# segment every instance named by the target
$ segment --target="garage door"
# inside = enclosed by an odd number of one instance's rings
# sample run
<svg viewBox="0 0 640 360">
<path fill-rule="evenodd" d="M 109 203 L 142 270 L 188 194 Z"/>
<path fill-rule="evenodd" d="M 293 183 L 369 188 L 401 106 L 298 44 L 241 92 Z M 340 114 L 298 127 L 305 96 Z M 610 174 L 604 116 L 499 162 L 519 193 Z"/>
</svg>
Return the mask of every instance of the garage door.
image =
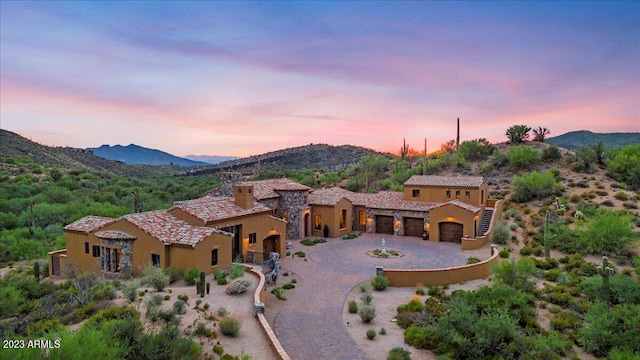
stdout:
<svg viewBox="0 0 640 360">
<path fill-rule="evenodd" d="M 420 218 L 404 218 L 404 228 L 405 236 L 422 237 L 424 230 L 424 220 Z"/>
<path fill-rule="evenodd" d="M 379 233 L 389 234 L 393 235 L 394 233 L 394 220 L 393 216 L 381 216 L 379 215 L 375 217 L 376 223 L 376 232 Z"/>
<path fill-rule="evenodd" d="M 461 224 L 450 222 L 444 222 L 439 224 L 440 230 L 440 241 L 452 242 L 461 243 L 461 239 L 463 235 L 463 225 Z"/>
</svg>

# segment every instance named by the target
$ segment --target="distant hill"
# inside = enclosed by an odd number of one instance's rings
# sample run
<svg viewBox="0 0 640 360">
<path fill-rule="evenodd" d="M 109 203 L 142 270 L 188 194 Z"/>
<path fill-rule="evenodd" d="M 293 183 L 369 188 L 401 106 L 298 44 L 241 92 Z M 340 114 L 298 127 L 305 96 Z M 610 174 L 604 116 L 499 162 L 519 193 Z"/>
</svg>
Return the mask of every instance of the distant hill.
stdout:
<svg viewBox="0 0 640 360">
<path fill-rule="evenodd" d="M 239 159 L 239 157 L 233 156 L 226 156 L 210 155 L 212 156 L 206 155 L 189 155 L 184 157 L 184 158 L 195 161 L 203 162 L 209 164 L 217 164 L 222 162 L 234 160 Z"/>
<path fill-rule="evenodd" d="M 230 170 L 241 170 L 244 172 L 257 174 L 266 171 L 279 171 L 293 169 L 301 170 L 314 169 L 319 169 L 327 171 L 333 171 L 348 168 L 356 165 L 363 156 L 370 155 L 381 155 L 377 152 L 369 149 L 349 145 L 335 146 L 324 144 L 311 144 L 308 145 L 284 149 L 263 154 L 220 163 L 218 164 L 193 168 L 188 170 L 188 174 L 197 175 L 215 173 L 219 171 Z"/>
<path fill-rule="evenodd" d="M 112 160 L 121 161 L 130 165 L 138 164 L 155 165 L 169 165 L 190 166 L 205 165 L 208 163 L 201 161 L 195 161 L 175 156 L 159 150 L 142 147 L 134 144 L 131 144 L 126 146 L 118 145 L 113 146 L 103 145 L 97 148 L 86 148 L 97 156 Z"/>
<path fill-rule="evenodd" d="M 60 169 L 83 169 L 119 175 L 136 176 L 149 175 L 172 174 L 180 171 L 182 169 L 177 166 L 166 166 L 128 165 L 118 161 L 109 160 L 95 155 L 90 151 L 84 149 L 65 147 L 52 147 L 39 144 L 10 131 L 0 129 L 0 155 L 12 157 L 21 156 L 28 156 L 35 162 L 46 167 L 54 167 Z"/>
<path fill-rule="evenodd" d="M 568 149 L 575 149 L 584 146 L 595 144 L 602 140 L 605 147 L 618 147 L 640 143 L 640 133 L 595 133 L 583 130 L 570 132 L 554 137 L 546 139 L 546 142 Z"/>
</svg>

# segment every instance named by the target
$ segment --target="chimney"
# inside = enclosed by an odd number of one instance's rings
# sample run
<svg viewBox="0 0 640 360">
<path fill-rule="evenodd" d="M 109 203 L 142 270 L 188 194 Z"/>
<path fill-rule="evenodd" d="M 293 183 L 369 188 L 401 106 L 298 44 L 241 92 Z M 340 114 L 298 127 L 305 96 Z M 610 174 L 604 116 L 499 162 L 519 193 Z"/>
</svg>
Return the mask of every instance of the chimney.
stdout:
<svg viewBox="0 0 640 360">
<path fill-rule="evenodd" d="M 248 209 L 254 207 L 253 186 L 251 185 L 235 185 L 234 190 L 235 204 L 243 208 L 244 209 Z"/>
</svg>

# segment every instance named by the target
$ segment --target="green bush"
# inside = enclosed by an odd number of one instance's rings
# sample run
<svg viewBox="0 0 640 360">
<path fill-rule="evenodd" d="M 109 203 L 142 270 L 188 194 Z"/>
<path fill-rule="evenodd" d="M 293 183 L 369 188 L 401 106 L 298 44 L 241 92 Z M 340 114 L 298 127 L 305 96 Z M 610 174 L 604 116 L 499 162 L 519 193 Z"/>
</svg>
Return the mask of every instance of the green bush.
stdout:
<svg viewBox="0 0 640 360">
<path fill-rule="evenodd" d="M 407 350 L 402 347 L 396 347 L 391 350 L 390 350 L 386 359 L 387 360 L 411 360 L 411 353 Z"/>
<path fill-rule="evenodd" d="M 371 293 L 367 292 L 363 293 L 362 293 L 360 297 L 361 300 L 364 305 L 370 305 L 373 299 L 373 297 Z"/>
<path fill-rule="evenodd" d="M 188 285 L 195 285 L 197 279 L 198 281 L 200 274 L 199 268 L 194 267 L 187 270 L 184 276 L 185 283 Z"/>
<path fill-rule="evenodd" d="M 515 202 L 524 202 L 535 199 L 542 199 L 557 194 L 561 191 L 562 187 L 556 180 L 552 172 L 548 171 L 541 173 L 535 171 L 523 174 L 520 176 L 514 176 L 512 184 L 512 195 L 511 199 Z"/>
<path fill-rule="evenodd" d="M 408 303 L 403 305 L 401 305 L 397 307 L 397 311 L 398 313 L 409 312 L 420 312 L 424 310 L 424 306 L 419 302 L 414 300 L 412 300 Z"/>
<path fill-rule="evenodd" d="M 508 249 L 503 249 L 501 250 L 500 250 L 499 254 L 500 258 L 505 258 L 505 259 L 509 257 L 509 253 Z"/>
<path fill-rule="evenodd" d="M 591 306 L 586 315 L 586 323 L 578 332 L 578 342 L 586 351 L 590 352 L 599 357 L 605 356 L 610 351 L 615 348 L 636 352 L 640 352 L 640 316 L 640 305 L 634 304 L 623 304 L 615 306 L 611 308 L 605 303 L 599 302 Z"/>
<path fill-rule="evenodd" d="M 176 300 L 173 304 L 173 310 L 176 314 L 181 315 L 185 313 L 186 311 L 186 306 L 184 301 L 180 300 Z"/>
<path fill-rule="evenodd" d="M 297 256 L 302 258 L 306 257 L 306 253 L 302 251 L 298 251 L 294 253 L 296 257 Z"/>
<path fill-rule="evenodd" d="M 244 276 L 245 270 L 246 269 L 244 265 L 238 263 L 234 263 L 231 267 L 231 268 L 229 272 L 229 278 L 232 280 L 239 278 L 243 276 Z"/>
<path fill-rule="evenodd" d="M 540 152 L 533 148 L 525 146 L 517 146 L 508 150 L 506 154 L 509 160 L 509 164 L 515 169 L 520 170 L 529 168 L 536 164 L 540 161 Z"/>
<path fill-rule="evenodd" d="M 174 267 L 171 266 L 164 269 L 164 273 L 169 277 L 169 282 L 170 284 L 182 277 L 182 272 Z"/>
<path fill-rule="evenodd" d="M 369 340 L 373 340 L 376 337 L 377 333 L 374 329 L 369 329 L 368 331 L 367 329 L 366 335 Z"/>
<path fill-rule="evenodd" d="M 551 145 L 543 150 L 542 152 L 541 159 L 544 161 L 551 161 L 556 160 L 561 158 L 561 153 L 559 149 L 556 145 Z"/>
<path fill-rule="evenodd" d="M 591 254 L 620 254 L 625 252 L 627 246 L 639 240 L 639 235 L 633 229 L 633 222 L 634 216 L 620 212 L 605 209 L 596 211 L 594 216 L 585 225 L 584 231 L 579 231 L 579 248 Z"/>
<path fill-rule="evenodd" d="M 348 302 L 348 312 L 352 314 L 354 314 L 358 312 L 358 306 L 356 302 L 352 300 Z"/>
<path fill-rule="evenodd" d="M 366 306 L 362 306 L 359 310 L 359 315 L 363 322 L 366 323 L 371 323 L 376 316 L 377 316 L 375 308 L 371 306 L 365 305 Z"/>
<path fill-rule="evenodd" d="M 283 289 L 280 287 L 276 287 L 271 290 L 271 293 L 276 296 L 279 300 L 286 300 L 286 296 L 284 294 L 284 289 Z"/>
<path fill-rule="evenodd" d="M 640 189 L 640 144 L 623 146 L 619 151 L 615 152 L 606 162 L 607 167 L 607 171 L 610 176 L 618 181 L 628 184 L 631 188 Z"/>
<path fill-rule="evenodd" d="M 495 223 L 491 236 L 494 243 L 502 245 L 506 244 L 510 236 L 510 232 L 506 222 L 502 220 L 500 220 Z"/>
<path fill-rule="evenodd" d="M 169 285 L 169 277 L 158 267 L 148 264 L 143 271 L 143 275 L 140 280 L 143 285 L 153 287 L 158 291 L 162 291 L 165 287 Z"/>
<path fill-rule="evenodd" d="M 374 290 L 379 291 L 383 291 L 387 288 L 389 284 L 389 279 L 381 275 L 376 275 L 371 282 L 371 284 Z"/>
<path fill-rule="evenodd" d="M 613 304 L 640 304 L 640 281 L 624 275 L 617 274 L 609 278 L 610 294 L 610 302 Z M 599 275 L 594 276 L 583 279 L 580 283 L 580 289 L 588 298 L 594 301 L 600 299 L 600 294 L 602 286 L 602 277 Z"/>
<path fill-rule="evenodd" d="M 464 141 L 459 145 L 458 151 L 466 160 L 471 161 L 483 161 L 493 154 L 496 149 L 494 145 L 483 138 Z"/>
<path fill-rule="evenodd" d="M 236 337 L 240 330 L 241 326 L 238 320 L 230 316 L 226 316 L 220 320 L 218 324 L 221 333 L 226 336 L 231 337 Z"/>
</svg>

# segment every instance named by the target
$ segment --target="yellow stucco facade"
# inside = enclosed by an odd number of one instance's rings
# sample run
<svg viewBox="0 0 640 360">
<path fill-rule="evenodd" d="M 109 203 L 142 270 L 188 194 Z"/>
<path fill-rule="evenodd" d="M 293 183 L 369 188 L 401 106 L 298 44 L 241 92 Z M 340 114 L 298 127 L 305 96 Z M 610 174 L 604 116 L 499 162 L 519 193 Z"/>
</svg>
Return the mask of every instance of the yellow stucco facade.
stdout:
<svg viewBox="0 0 640 360">
<path fill-rule="evenodd" d="M 486 204 L 486 200 L 488 193 L 488 187 L 486 183 L 483 183 L 477 187 L 434 186 L 416 185 L 404 185 L 404 200 L 409 201 L 444 203 L 456 199 L 475 206 L 480 207 Z"/>
<path fill-rule="evenodd" d="M 353 230 L 352 217 L 353 208 L 351 203 L 347 198 L 343 198 L 334 205 L 312 205 L 311 215 L 312 217 L 312 234 L 319 237 L 324 236 L 324 230 L 325 224 L 329 229 L 329 237 L 334 238 L 349 234 Z"/>
</svg>

